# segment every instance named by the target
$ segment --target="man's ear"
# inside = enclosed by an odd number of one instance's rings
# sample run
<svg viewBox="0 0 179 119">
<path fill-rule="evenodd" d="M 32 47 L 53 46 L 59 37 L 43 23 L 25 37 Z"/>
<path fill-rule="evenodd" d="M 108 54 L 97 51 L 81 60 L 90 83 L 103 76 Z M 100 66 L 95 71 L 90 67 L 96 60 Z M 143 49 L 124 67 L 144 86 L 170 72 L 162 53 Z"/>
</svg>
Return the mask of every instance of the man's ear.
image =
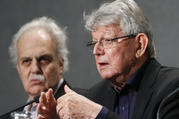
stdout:
<svg viewBox="0 0 179 119">
<path fill-rule="evenodd" d="M 142 33 L 140 33 L 136 36 L 137 44 L 138 42 L 138 47 L 136 51 L 136 58 L 138 58 L 144 55 L 146 51 L 146 50 L 149 40 L 146 34 Z"/>
</svg>

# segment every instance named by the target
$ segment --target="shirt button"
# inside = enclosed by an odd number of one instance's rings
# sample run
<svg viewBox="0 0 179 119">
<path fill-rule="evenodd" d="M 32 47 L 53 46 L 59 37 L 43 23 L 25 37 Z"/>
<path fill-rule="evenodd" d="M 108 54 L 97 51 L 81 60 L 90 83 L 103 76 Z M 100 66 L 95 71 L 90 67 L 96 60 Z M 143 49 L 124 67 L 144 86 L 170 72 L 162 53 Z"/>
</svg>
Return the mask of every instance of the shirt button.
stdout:
<svg viewBox="0 0 179 119">
<path fill-rule="evenodd" d="M 125 109 L 124 105 L 123 107 L 122 105 L 122 111 L 126 110 Z"/>
</svg>

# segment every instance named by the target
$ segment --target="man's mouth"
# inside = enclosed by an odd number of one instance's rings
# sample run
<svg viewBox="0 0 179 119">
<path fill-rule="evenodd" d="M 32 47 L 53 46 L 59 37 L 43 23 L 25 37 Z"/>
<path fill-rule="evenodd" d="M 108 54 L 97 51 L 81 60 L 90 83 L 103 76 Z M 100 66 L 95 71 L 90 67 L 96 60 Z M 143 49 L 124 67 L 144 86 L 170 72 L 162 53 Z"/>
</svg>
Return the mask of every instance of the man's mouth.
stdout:
<svg viewBox="0 0 179 119">
<path fill-rule="evenodd" d="M 102 62 L 100 63 L 97 64 L 104 66 L 102 65 L 108 65 L 108 63 Z"/>
<path fill-rule="evenodd" d="M 30 81 L 33 85 L 37 85 L 42 83 L 40 80 L 36 79 L 31 79 Z"/>
<path fill-rule="evenodd" d="M 100 68 L 103 68 L 109 65 L 109 63 L 105 62 L 99 62 L 98 64 Z"/>
</svg>

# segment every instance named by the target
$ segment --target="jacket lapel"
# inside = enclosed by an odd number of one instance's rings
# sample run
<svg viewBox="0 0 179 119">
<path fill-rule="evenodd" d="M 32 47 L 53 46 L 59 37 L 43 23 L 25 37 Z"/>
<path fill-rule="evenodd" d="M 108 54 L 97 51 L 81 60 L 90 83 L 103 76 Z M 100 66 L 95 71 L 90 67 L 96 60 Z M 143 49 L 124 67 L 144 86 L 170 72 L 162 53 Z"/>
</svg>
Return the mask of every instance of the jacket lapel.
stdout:
<svg viewBox="0 0 179 119">
<path fill-rule="evenodd" d="M 69 86 L 67 82 L 64 80 L 60 87 L 58 88 L 54 95 L 56 99 L 65 94 L 64 87 L 66 85 L 68 85 Z"/>
<path fill-rule="evenodd" d="M 140 83 L 138 85 L 136 101 L 134 108 L 132 119 L 143 119 L 146 117 L 143 117 L 144 112 L 148 105 L 149 100 L 150 101 L 153 91 L 153 85 L 155 82 L 155 80 L 160 69 L 160 65 L 161 66 L 155 59 L 152 59 L 146 67 L 145 72 L 144 70 L 143 76 Z"/>
<path fill-rule="evenodd" d="M 118 97 L 116 92 L 114 90 L 112 86 L 113 85 L 108 85 L 107 90 L 104 92 L 103 93 L 104 98 L 102 98 L 106 100 L 101 101 L 105 103 L 104 107 L 105 105 L 108 109 L 113 110 L 114 110 L 116 104 L 118 100 L 118 98 L 116 97 Z"/>
</svg>

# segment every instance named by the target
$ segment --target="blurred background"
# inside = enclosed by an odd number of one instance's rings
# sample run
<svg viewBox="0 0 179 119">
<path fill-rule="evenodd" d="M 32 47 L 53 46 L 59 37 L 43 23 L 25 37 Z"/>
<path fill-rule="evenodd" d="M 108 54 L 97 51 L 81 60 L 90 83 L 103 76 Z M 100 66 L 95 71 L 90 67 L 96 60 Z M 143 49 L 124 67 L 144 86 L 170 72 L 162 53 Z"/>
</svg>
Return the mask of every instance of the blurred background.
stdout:
<svg viewBox="0 0 179 119">
<path fill-rule="evenodd" d="M 70 65 L 69 71 L 64 74 L 65 79 L 69 82 L 72 87 L 89 88 L 96 83 L 102 80 L 97 72 L 93 55 L 87 50 L 86 44 L 91 38 L 91 34 L 84 29 L 83 15 L 84 12 L 89 13 L 94 9 L 98 8 L 102 3 L 107 2 L 113 0 L 0 0 L 0 62 L 0 114 L 4 113 L 16 106 L 25 103 L 27 99 L 27 96 L 24 90 L 15 67 L 11 64 L 9 59 L 8 48 L 11 42 L 12 37 L 23 24 L 31 20 L 36 17 L 44 16 L 48 16 L 54 18 L 62 27 L 67 27 L 68 39 L 67 45 L 70 52 L 69 57 Z M 135 0 L 143 10 L 152 25 L 157 54 L 157 58 L 162 64 L 172 66 L 179 67 L 179 53 L 177 53 L 179 50 L 179 42 L 178 38 L 179 28 L 179 13 L 178 15 L 179 7 L 179 0 Z"/>
</svg>

